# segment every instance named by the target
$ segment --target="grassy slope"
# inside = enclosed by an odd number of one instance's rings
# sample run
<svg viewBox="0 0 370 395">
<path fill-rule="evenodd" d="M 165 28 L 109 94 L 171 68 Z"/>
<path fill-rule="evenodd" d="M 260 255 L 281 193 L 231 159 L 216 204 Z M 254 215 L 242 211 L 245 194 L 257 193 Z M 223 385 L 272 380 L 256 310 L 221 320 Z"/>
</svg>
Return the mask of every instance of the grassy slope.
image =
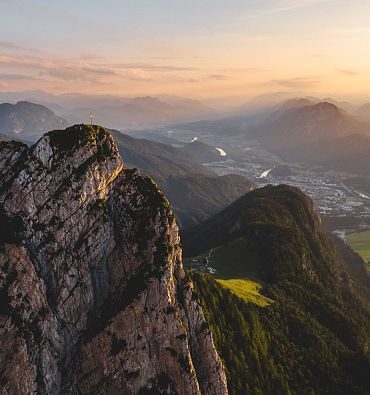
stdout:
<svg viewBox="0 0 370 395">
<path fill-rule="evenodd" d="M 248 279 L 229 279 L 225 280 L 219 279 L 216 281 L 223 286 L 229 289 L 232 293 L 246 301 L 253 303 L 261 307 L 269 306 L 273 301 L 260 293 L 262 286 L 259 282 L 254 280 Z"/>
<path fill-rule="evenodd" d="M 346 241 L 351 248 L 362 257 L 365 261 L 366 262 L 370 262 L 370 230 L 367 231 L 359 232 L 358 232 L 350 234 L 346 237 Z M 370 271 L 370 265 L 366 264 L 367 269 Z"/>
<path fill-rule="evenodd" d="M 246 301 L 257 304 L 262 307 L 269 305 L 272 301 L 260 293 L 264 283 L 258 277 L 258 259 L 249 252 L 247 241 L 241 238 L 235 240 L 213 249 L 209 252 L 208 259 L 209 266 L 216 270 L 214 276 L 221 285 L 228 288 L 236 295 Z"/>
<path fill-rule="evenodd" d="M 268 298 L 261 293 L 263 286 L 263 282 L 258 275 L 258 258 L 249 253 L 248 244 L 242 237 L 223 245 L 204 252 L 194 257 L 199 262 L 204 262 L 207 258 L 209 266 L 217 271 L 211 276 L 216 279 L 220 285 L 227 288 L 236 295 L 245 301 L 253 303 L 261 307 L 264 307 L 272 303 L 272 300 Z M 185 258 L 188 267 L 191 267 L 191 258 Z"/>
</svg>

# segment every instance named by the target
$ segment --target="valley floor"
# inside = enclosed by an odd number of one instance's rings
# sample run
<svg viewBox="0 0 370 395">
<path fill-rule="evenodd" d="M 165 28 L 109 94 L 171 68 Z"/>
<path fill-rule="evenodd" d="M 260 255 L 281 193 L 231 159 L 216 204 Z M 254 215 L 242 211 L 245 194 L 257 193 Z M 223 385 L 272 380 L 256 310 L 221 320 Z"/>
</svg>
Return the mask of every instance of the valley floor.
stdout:
<svg viewBox="0 0 370 395">
<path fill-rule="evenodd" d="M 276 185 L 286 184 L 298 187 L 314 200 L 327 227 L 331 231 L 342 237 L 347 234 L 370 227 L 370 177 L 362 175 L 331 170 L 320 166 L 314 166 L 301 163 L 289 163 L 283 161 L 275 155 L 263 149 L 259 143 L 241 136 L 215 135 L 204 131 L 198 139 L 212 146 L 221 147 L 228 154 L 224 161 L 203 164 L 219 175 L 232 174 L 242 175 L 255 182 L 259 188 L 268 184 Z M 196 130 L 188 130 L 172 127 L 171 136 L 183 142 L 188 142 L 201 134 Z M 163 129 L 159 134 L 165 135 L 167 129 Z"/>
</svg>

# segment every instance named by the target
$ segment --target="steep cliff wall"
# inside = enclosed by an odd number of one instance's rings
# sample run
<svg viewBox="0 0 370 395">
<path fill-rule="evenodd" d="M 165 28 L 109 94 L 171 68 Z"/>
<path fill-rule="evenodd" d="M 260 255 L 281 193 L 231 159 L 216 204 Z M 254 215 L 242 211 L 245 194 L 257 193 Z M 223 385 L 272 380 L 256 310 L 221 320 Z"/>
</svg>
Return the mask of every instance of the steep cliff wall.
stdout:
<svg viewBox="0 0 370 395">
<path fill-rule="evenodd" d="M 142 177 L 135 171 L 125 169 L 111 137 L 104 127 L 77 125 L 62 131 L 49 132 L 32 148 L 16 142 L 0 142 L 0 383 L 4 393 L 28 394 L 35 392 L 53 394 L 65 393 L 126 394 L 164 393 L 169 394 L 227 394 L 225 373 L 199 305 L 192 296 L 192 284 L 186 280 L 182 266 L 177 226 L 167 200 L 150 179 Z"/>
</svg>

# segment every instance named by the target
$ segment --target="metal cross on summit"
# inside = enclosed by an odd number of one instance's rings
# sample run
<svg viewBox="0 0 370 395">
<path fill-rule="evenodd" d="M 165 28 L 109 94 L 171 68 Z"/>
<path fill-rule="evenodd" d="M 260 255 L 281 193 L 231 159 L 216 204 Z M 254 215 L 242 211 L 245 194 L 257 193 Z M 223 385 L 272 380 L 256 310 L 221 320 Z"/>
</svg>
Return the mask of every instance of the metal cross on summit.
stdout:
<svg viewBox="0 0 370 395">
<path fill-rule="evenodd" d="M 90 112 L 89 116 L 90 120 L 90 124 L 92 127 L 93 123 L 93 116 L 94 116 L 92 112 Z"/>
</svg>

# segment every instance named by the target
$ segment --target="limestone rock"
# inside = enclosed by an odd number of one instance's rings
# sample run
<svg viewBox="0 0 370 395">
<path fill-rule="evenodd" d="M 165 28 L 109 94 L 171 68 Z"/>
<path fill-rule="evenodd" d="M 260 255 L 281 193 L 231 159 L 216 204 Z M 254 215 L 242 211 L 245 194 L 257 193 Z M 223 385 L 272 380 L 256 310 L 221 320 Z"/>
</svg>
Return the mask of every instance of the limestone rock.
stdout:
<svg viewBox="0 0 370 395">
<path fill-rule="evenodd" d="M 76 125 L 65 130 L 49 132 L 30 148 L 17 142 L 0 142 L 0 373 L 1 393 L 16 394 L 42 393 L 47 394 L 227 394 L 224 368 L 213 344 L 212 336 L 205 322 L 201 307 L 193 296 L 191 284 L 183 272 L 177 224 L 166 199 L 150 179 L 141 176 L 134 170 L 125 169 L 111 136 L 103 127 Z"/>
</svg>

